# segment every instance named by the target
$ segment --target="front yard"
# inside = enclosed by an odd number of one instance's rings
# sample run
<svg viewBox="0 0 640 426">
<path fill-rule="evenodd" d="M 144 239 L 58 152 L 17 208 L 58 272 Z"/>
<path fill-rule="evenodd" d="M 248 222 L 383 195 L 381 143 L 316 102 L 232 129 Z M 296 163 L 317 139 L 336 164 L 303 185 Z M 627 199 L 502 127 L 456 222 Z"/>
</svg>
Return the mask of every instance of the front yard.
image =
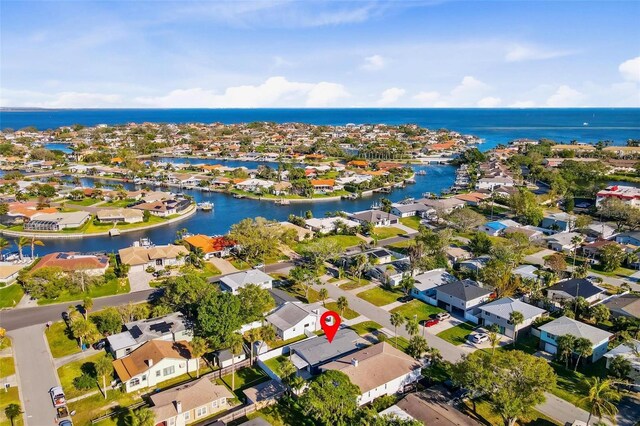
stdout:
<svg viewBox="0 0 640 426">
<path fill-rule="evenodd" d="M 358 293 L 357 296 L 364 300 L 377 306 L 382 306 L 387 305 L 394 302 L 404 294 L 398 291 L 388 290 L 383 288 L 379 286 L 375 288 L 367 290 L 363 292 Z"/>
<path fill-rule="evenodd" d="M 409 217 L 401 218 L 400 221 L 402 224 L 413 229 L 418 230 L 420 225 L 420 217 L 416 216 L 411 216 Z"/>
<path fill-rule="evenodd" d="M 0 426 L 11 426 L 12 424 L 6 416 L 5 413 L 5 409 L 8 405 L 12 404 L 16 404 L 20 405 L 21 409 L 24 410 L 24 408 L 20 401 L 19 396 L 19 391 L 17 387 L 10 387 L 9 389 L 0 391 Z M 13 420 L 13 426 L 21 426 L 25 423 L 23 421 L 22 414 Z"/>
<path fill-rule="evenodd" d="M 430 305 L 419 300 L 413 300 L 403 305 L 393 309 L 389 312 L 395 313 L 399 313 L 403 316 L 407 318 L 413 318 L 415 315 L 419 321 L 423 321 L 429 319 L 433 317 L 437 314 L 445 311 L 438 307 Z"/>
<path fill-rule="evenodd" d="M 357 246 L 364 241 L 357 236 L 353 235 L 330 235 L 332 236 L 319 237 L 324 240 L 328 240 L 336 242 L 340 247 L 344 250 L 350 247 Z M 299 254 L 303 253 L 308 242 L 304 241 L 293 245 L 292 249 Z"/>
<path fill-rule="evenodd" d="M 339 289 L 340 288 L 346 291 L 353 290 L 367 285 L 371 283 L 369 280 L 362 278 L 359 280 L 349 280 L 349 282 L 339 285 Z"/>
<path fill-rule="evenodd" d="M 357 332 L 361 336 L 371 333 L 375 332 L 383 327 L 375 321 L 365 321 L 356 324 L 350 325 L 350 328 Z"/>
<path fill-rule="evenodd" d="M 475 325 L 467 322 L 465 322 L 456 326 L 443 331 L 437 334 L 437 336 L 457 346 L 464 344 L 467 340 L 467 336 L 473 332 L 476 327 Z"/>
<path fill-rule="evenodd" d="M 349 308 L 345 308 L 341 316 L 348 320 L 350 320 L 356 318 L 360 315 L 359 313 Z M 325 307 L 329 310 L 331 310 L 340 313 L 340 310 L 337 305 L 337 302 L 328 302 L 330 303 L 326 303 Z"/>
<path fill-rule="evenodd" d="M 21 285 L 16 283 L 0 289 L 0 309 L 5 308 L 9 308 L 13 307 L 23 298 L 24 292 Z"/>
<path fill-rule="evenodd" d="M 68 399 L 74 398 L 96 390 L 98 389 L 98 381 L 102 381 L 97 379 L 93 382 L 93 386 L 89 389 L 77 389 L 73 384 L 74 379 L 84 374 L 91 376 L 96 377 L 95 366 L 95 362 L 99 359 L 105 356 L 105 352 L 101 352 L 80 360 L 71 362 L 60 367 L 57 371 L 61 384 Z M 106 382 L 111 382 L 108 378 Z"/>
<path fill-rule="evenodd" d="M 9 356 L 8 357 L 4 357 L 0 358 L 0 378 L 2 378 L 10 376 L 14 374 L 15 374 L 15 366 L 13 357 Z"/>
<path fill-rule="evenodd" d="M 125 294 L 130 292 L 130 286 L 128 278 L 116 279 L 111 280 L 104 284 L 99 286 L 90 286 L 86 293 L 70 293 L 64 290 L 56 299 L 48 299 L 46 298 L 38 299 L 38 305 L 45 305 L 49 304 L 82 300 L 87 297 L 94 298 L 119 294 Z"/>
<path fill-rule="evenodd" d="M 45 333 L 53 358 L 58 358 L 77 353 L 79 353 L 81 350 L 75 338 L 73 338 L 69 329 L 64 321 L 60 321 L 52 324 L 52 325 Z"/>
<path fill-rule="evenodd" d="M 405 235 L 406 231 L 398 228 L 392 227 L 377 227 L 374 231 L 374 237 L 380 240 L 395 237 L 401 235 Z"/>
</svg>

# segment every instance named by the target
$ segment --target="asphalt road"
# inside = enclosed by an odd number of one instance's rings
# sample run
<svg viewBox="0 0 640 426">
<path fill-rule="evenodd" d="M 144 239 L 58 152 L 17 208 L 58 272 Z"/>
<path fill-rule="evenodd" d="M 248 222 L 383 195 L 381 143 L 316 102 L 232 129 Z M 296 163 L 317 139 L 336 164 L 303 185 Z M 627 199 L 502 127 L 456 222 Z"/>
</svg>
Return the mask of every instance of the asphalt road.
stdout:
<svg viewBox="0 0 640 426">
<path fill-rule="evenodd" d="M 44 335 L 44 325 L 34 325 L 22 329 L 17 332 L 10 332 L 15 359 L 17 364 L 19 387 L 22 402 L 23 416 L 28 426 L 56 425 L 56 413 L 49 394 L 49 389 L 59 384 L 55 366 Z"/>
<path fill-rule="evenodd" d="M 58 321 L 62 319 L 61 314 L 71 305 L 81 304 L 83 301 L 75 301 L 36 307 L 19 309 L 6 310 L 0 311 L 0 326 L 10 331 L 35 325 L 40 325 L 44 326 L 48 321 Z M 157 293 L 157 289 L 152 289 L 143 291 L 94 299 L 94 305 L 92 310 L 99 310 L 107 307 L 120 305 L 130 303 L 139 303 L 150 299 L 151 294 Z"/>
</svg>

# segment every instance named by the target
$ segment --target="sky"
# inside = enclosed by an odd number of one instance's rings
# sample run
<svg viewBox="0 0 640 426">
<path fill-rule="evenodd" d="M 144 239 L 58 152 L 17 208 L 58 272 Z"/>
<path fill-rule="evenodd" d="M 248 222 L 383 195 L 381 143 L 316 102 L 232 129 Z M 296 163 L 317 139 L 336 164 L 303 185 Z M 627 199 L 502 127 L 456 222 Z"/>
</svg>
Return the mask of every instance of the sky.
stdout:
<svg viewBox="0 0 640 426">
<path fill-rule="evenodd" d="M 334 1 L 292 0 L 175 2 L 159 0 L 61 1 L 0 1 L 0 107 L 87 108 L 258 108 L 281 107 L 467 107 L 640 107 L 640 1 L 506 1 L 384 0 Z"/>
</svg>

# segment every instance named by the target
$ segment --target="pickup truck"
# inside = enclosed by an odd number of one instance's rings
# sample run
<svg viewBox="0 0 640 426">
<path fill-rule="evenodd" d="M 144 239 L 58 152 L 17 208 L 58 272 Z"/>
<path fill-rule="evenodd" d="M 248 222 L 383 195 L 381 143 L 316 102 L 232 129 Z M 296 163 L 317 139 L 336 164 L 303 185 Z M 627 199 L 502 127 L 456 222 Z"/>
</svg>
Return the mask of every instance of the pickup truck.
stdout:
<svg viewBox="0 0 640 426">
<path fill-rule="evenodd" d="M 66 400 L 62 387 L 58 386 L 54 386 L 56 387 L 52 387 L 49 391 L 54 407 L 62 407 L 66 405 Z"/>
</svg>

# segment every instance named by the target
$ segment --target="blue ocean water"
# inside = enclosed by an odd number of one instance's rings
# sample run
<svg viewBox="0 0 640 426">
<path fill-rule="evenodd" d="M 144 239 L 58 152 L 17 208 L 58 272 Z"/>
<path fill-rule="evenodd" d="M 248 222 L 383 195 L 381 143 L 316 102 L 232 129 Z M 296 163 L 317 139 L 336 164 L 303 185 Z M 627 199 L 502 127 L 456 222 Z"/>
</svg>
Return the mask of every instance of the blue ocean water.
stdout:
<svg viewBox="0 0 640 426">
<path fill-rule="evenodd" d="M 50 129 L 65 125 L 80 124 L 90 126 L 98 124 L 122 124 L 130 122 L 182 123 L 189 122 L 210 123 L 214 122 L 233 123 L 257 121 L 290 122 L 300 122 L 322 125 L 343 125 L 349 123 L 383 123 L 393 125 L 412 123 L 433 129 L 444 128 L 478 136 L 486 140 L 481 149 L 488 149 L 517 138 L 547 138 L 562 142 L 577 140 L 583 142 L 595 142 L 599 140 L 612 140 L 616 144 L 624 144 L 629 138 L 640 138 L 640 108 L 573 108 L 569 109 L 104 109 L 0 111 L 0 128 L 20 129 L 29 126 L 34 126 L 39 129 Z"/>
</svg>

